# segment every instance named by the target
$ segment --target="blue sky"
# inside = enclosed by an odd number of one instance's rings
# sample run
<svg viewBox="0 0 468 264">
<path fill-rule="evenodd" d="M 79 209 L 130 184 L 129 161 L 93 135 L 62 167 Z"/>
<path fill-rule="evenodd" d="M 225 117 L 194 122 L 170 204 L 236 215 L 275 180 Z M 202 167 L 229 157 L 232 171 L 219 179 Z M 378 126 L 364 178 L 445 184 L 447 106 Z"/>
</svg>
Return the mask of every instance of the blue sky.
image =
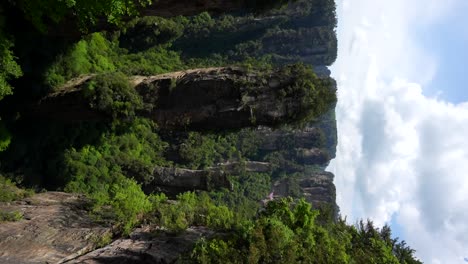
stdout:
<svg viewBox="0 0 468 264">
<path fill-rule="evenodd" d="M 343 214 L 351 224 L 362 218 L 371 218 L 377 225 L 392 224 L 395 235 L 406 240 L 417 252 L 417 256 L 426 263 L 465 263 L 468 252 L 468 136 L 468 93 L 465 87 L 468 82 L 468 75 L 465 71 L 468 57 L 468 31 L 464 28 L 468 21 L 468 0 L 338 0 L 338 59 L 330 69 L 338 84 L 338 97 L 337 114 L 338 138 L 337 155 L 327 168 L 335 174 L 335 184 L 337 188 L 337 202 Z"/>
<path fill-rule="evenodd" d="M 418 42 L 425 46 L 426 50 L 437 60 L 438 68 L 433 80 L 428 86 L 426 91 L 427 95 L 433 96 L 437 95 L 446 100 L 455 103 L 463 102 L 468 100 L 468 73 L 466 69 L 468 60 L 468 31 L 465 27 L 468 23 L 468 17 L 466 14 L 468 7 L 464 5 L 455 10 L 451 15 L 434 24 L 419 30 L 415 30 L 415 35 Z"/>
</svg>

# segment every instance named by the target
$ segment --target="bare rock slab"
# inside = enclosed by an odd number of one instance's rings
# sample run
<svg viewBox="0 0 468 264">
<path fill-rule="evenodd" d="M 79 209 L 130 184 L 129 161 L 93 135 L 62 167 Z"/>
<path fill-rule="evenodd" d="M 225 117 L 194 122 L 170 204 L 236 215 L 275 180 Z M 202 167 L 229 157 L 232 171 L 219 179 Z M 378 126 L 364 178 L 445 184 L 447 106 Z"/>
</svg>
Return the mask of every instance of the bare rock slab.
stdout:
<svg viewBox="0 0 468 264">
<path fill-rule="evenodd" d="M 110 232 L 110 228 L 98 224 L 93 221 L 85 209 L 87 201 L 83 196 L 58 192 L 39 193 L 24 200 L 0 205 L 0 210 L 21 212 L 24 218 L 16 222 L 6 222 L 0 223 L 0 263 L 6 264 L 33 263 L 61 263 L 79 256 L 94 249 L 96 239 Z"/>
</svg>

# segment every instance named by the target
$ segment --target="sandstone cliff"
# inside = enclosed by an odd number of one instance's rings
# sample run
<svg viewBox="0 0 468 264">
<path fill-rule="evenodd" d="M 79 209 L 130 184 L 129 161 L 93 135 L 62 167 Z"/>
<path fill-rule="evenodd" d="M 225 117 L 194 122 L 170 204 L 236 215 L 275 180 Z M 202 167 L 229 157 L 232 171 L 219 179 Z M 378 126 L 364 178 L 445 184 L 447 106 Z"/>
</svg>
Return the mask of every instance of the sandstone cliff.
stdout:
<svg viewBox="0 0 468 264">
<path fill-rule="evenodd" d="M 184 129 L 207 130 L 232 129 L 261 125 L 274 127 L 285 123 L 298 122 L 316 115 L 328 104 L 333 103 L 336 99 L 335 91 L 328 88 L 329 78 L 321 79 L 315 75 L 304 72 L 302 66 L 291 66 L 277 70 L 258 71 L 241 68 L 213 68 L 199 69 L 154 76 L 131 76 L 131 85 L 136 91 L 143 103 L 145 109 L 139 109 L 137 114 L 154 120 L 162 129 Z M 58 120 L 68 122 L 78 121 L 101 120 L 106 118 L 106 113 L 93 107 L 93 103 L 83 90 L 94 80 L 95 76 L 89 75 L 71 81 L 65 85 L 58 91 L 43 98 L 24 115 L 31 117 Z M 120 93 L 102 96 L 113 96 L 115 100 L 121 97 Z"/>
</svg>

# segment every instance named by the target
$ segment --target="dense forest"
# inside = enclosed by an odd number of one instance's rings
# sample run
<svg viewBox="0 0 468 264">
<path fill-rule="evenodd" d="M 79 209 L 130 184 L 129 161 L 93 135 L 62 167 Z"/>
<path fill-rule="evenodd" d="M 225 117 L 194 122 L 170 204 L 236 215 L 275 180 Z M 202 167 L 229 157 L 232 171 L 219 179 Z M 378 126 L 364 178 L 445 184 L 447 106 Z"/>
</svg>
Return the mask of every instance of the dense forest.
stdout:
<svg viewBox="0 0 468 264">
<path fill-rule="evenodd" d="M 335 112 L 337 87 L 327 67 L 335 61 L 337 54 L 335 1 L 329 0 L 263 1 L 106 0 L 102 1 L 21 0 L 0 2 L 0 203 L 11 203 L 42 192 L 57 191 L 84 194 L 87 200 L 86 211 L 96 224 L 112 227 L 112 234 L 99 238 L 95 246 L 102 247 L 119 238 L 131 235 L 135 228 L 145 225 L 161 228 L 168 234 L 184 234 L 189 227 L 202 226 L 212 231 L 213 235 L 199 238 L 193 248 L 177 257 L 180 263 L 422 263 L 414 257 L 415 251 L 393 236 L 388 226 L 378 228 L 369 220 L 350 225 L 340 216 L 332 174 L 324 170 L 335 156 L 337 140 Z M 0 210 L 0 222 L 27 221 L 19 211 Z"/>
</svg>

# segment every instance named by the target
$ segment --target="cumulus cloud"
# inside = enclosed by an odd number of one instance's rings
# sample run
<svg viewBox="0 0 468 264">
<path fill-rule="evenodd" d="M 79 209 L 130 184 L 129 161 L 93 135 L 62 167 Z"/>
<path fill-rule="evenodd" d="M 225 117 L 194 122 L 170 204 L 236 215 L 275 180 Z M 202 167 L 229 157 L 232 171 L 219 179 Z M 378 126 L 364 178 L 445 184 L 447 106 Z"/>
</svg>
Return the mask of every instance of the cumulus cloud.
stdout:
<svg viewBox="0 0 468 264">
<path fill-rule="evenodd" d="M 344 0 L 338 2 L 339 23 L 338 27 L 339 49 L 338 60 L 331 69 L 338 83 L 338 98 L 337 115 L 339 139 L 336 159 L 332 161 L 328 169 L 336 174 L 337 200 L 342 214 L 352 221 L 361 218 L 372 218 L 379 226 L 389 222 L 393 219 L 402 227 L 403 237 L 417 252 L 417 256 L 428 263 L 464 263 L 468 248 L 468 141 L 468 103 L 455 104 L 424 95 L 424 86 L 430 83 L 437 70 L 437 62 L 424 47 L 412 37 L 414 28 L 430 26 L 441 21 L 454 10 L 466 5 L 465 0 L 422 0 L 406 1 Z"/>
</svg>

